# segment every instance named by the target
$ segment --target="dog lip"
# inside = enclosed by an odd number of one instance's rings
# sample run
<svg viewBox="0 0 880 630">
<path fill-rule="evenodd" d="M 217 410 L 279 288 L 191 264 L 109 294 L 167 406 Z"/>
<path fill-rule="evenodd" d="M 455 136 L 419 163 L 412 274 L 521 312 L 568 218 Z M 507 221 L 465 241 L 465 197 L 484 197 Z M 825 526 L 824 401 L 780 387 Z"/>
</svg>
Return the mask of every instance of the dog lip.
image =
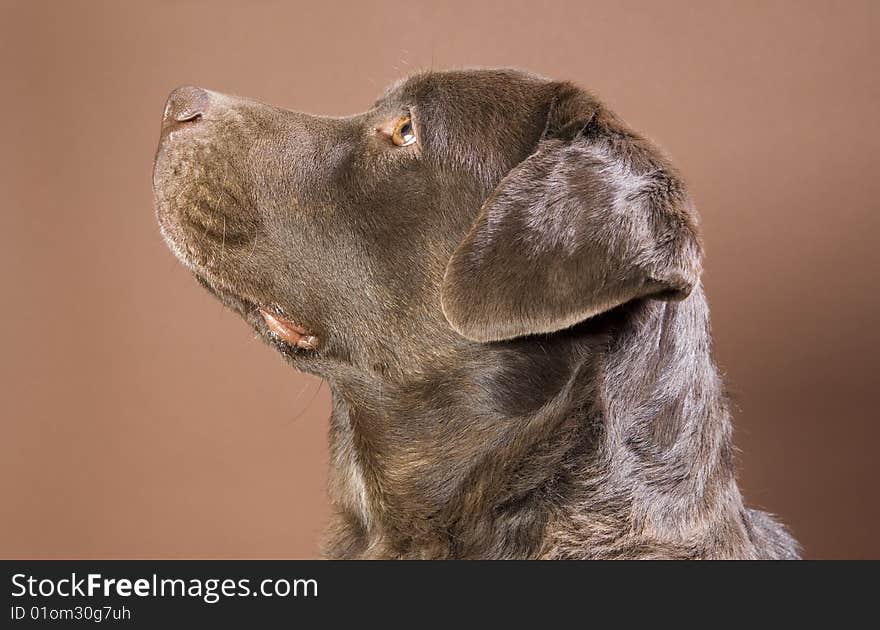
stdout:
<svg viewBox="0 0 880 630">
<path fill-rule="evenodd" d="M 238 309 L 253 325 L 257 324 L 252 318 L 259 314 L 267 328 L 270 336 L 287 345 L 304 350 L 317 350 L 320 343 L 319 337 L 288 317 L 282 307 L 276 303 L 266 306 L 267 303 L 255 298 L 251 295 L 241 293 L 230 287 L 228 283 L 221 282 L 206 275 L 196 272 L 196 276 L 200 283 L 215 295 L 236 305 Z"/>
<path fill-rule="evenodd" d="M 304 349 L 313 350 L 319 345 L 317 337 L 304 328 L 287 317 L 281 307 L 276 304 L 271 307 L 259 306 L 259 311 L 270 332 L 288 344 Z"/>
</svg>

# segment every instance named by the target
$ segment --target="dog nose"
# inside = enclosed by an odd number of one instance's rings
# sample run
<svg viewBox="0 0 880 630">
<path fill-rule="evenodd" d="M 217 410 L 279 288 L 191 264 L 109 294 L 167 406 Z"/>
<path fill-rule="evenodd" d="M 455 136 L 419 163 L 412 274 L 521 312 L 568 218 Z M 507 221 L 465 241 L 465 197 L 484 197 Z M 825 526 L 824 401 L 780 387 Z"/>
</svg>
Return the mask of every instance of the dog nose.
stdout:
<svg viewBox="0 0 880 630">
<path fill-rule="evenodd" d="M 191 86 L 183 86 L 172 91 L 167 100 L 163 118 L 163 134 L 181 126 L 197 123 L 208 115 L 211 103 L 211 96 L 209 92 L 200 88 Z"/>
</svg>

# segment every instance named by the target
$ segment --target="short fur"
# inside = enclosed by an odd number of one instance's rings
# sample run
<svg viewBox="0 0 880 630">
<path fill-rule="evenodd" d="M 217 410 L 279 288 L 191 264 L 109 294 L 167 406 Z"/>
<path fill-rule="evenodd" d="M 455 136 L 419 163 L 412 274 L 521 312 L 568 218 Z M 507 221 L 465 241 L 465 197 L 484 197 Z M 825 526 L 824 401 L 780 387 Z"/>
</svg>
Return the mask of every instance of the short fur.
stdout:
<svg viewBox="0 0 880 630">
<path fill-rule="evenodd" d="M 363 115 L 325 119 L 212 93 L 178 92 L 172 99 L 199 97 L 200 116 L 169 126 L 158 151 L 153 182 L 159 221 L 169 245 L 207 288 L 240 313 L 297 368 L 323 376 L 333 391 L 330 492 L 335 514 L 326 536 L 325 553 L 330 558 L 797 558 L 798 544 L 771 516 L 744 507 L 735 479 L 730 414 L 720 377 L 712 359 L 707 302 L 699 281 L 702 259 L 697 216 L 681 178 L 657 148 L 627 127 L 591 94 L 571 84 L 503 69 L 421 73 L 393 86 Z M 278 305 L 321 341 L 314 351 L 290 346 L 269 331 L 257 308 Z M 381 131 L 409 113 L 419 142 L 410 147 L 394 146 Z"/>
</svg>

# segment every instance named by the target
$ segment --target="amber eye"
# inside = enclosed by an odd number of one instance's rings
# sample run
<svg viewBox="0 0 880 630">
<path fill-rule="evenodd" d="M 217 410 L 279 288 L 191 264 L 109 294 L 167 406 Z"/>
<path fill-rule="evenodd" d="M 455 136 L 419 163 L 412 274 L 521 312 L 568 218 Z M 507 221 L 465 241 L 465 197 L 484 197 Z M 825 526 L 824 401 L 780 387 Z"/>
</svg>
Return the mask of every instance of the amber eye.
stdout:
<svg viewBox="0 0 880 630">
<path fill-rule="evenodd" d="M 410 116 L 405 116 L 398 121 L 392 134 L 391 139 L 394 144 L 401 147 L 411 145 L 416 142 L 416 138 Z"/>
</svg>

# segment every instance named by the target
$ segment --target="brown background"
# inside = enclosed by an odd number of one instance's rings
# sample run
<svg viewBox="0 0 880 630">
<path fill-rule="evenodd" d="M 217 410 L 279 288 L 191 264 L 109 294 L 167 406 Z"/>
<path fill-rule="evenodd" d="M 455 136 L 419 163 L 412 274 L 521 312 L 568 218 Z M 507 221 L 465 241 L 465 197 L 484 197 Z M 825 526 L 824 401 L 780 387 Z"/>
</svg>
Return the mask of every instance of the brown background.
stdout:
<svg viewBox="0 0 880 630">
<path fill-rule="evenodd" d="M 415 69 L 499 65 L 520 67 L 594 88 L 628 121 L 664 146 L 685 173 L 702 213 L 708 254 L 705 281 L 713 310 L 717 357 L 734 397 L 743 490 L 749 502 L 782 515 L 811 557 L 880 557 L 877 442 L 878 308 L 879 163 L 878 2 L 509 2 L 408 2 L 177 3 L 0 2 L 0 138 L 0 279 L 2 283 L 0 485 L 0 557 L 313 557 L 328 508 L 324 497 L 328 395 L 318 379 L 293 373 L 238 320 L 200 289 L 166 249 L 157 230 L 151 202 L 151 167 L 164 98 L 174 86 L 191 83 L 316 113 L 343 114 L 365 109 L 388 82 Z"/>
</svg>

